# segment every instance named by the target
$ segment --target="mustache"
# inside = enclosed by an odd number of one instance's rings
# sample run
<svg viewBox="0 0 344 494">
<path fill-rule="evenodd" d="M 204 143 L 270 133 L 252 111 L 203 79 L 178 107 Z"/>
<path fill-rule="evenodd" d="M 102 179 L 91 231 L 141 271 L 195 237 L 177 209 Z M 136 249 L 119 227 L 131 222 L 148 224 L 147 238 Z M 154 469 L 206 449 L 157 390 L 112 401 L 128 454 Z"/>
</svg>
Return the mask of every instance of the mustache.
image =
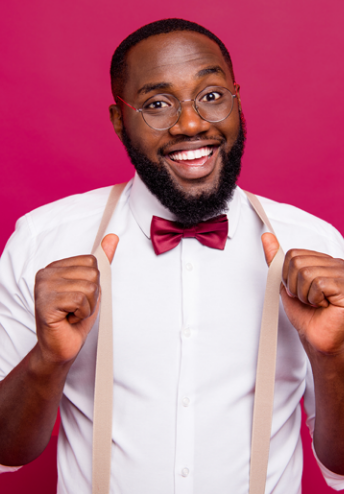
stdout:
<svg viewBox="0 0 344 494">
<path fill-rule="evenodd" d="M 162 157 L 166 155 L 166 150 L 170 147 L 178 144 L 187 142 L 189 142 L 187 143 L 201 141 L 199 140 L 205 141 L 209 140 L 210 141 L 218 141 L 219 145 L 223 144 L 225 142 L 225 138 L 224 138 L 217 136 L 208 136 L 204 137 L 202 136 L 188 137 L 184 136 L 179 138 L 172 140 L 168 142 L 158 149 L 158 155 Z"/>
</svg>

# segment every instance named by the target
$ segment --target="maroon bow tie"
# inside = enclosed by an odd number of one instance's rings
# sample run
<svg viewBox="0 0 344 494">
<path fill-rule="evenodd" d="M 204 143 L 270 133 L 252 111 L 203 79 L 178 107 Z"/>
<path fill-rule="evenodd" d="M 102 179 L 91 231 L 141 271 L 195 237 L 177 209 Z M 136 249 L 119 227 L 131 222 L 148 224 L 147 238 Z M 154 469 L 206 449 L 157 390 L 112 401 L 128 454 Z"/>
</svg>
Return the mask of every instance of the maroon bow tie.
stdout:
<svg viewBox="0 0 344 494">
<path fill-rule="evenodd" d="M 199 242 L 206 246 L 217 249 L 224 250 L 226 241 L 228 234 L 228 217 L 224 214 L 203 222 L 188 228 L 183 228 L 179 223 L 170 221 L 159 217 L 153 216 L 151 224 L 151 238 L 154 250 L 157 255 L 161 254 L 170 250 L 177 246 L 180 242 L 182 238 L 192 237 L 196 238 Z"/>
</svg>

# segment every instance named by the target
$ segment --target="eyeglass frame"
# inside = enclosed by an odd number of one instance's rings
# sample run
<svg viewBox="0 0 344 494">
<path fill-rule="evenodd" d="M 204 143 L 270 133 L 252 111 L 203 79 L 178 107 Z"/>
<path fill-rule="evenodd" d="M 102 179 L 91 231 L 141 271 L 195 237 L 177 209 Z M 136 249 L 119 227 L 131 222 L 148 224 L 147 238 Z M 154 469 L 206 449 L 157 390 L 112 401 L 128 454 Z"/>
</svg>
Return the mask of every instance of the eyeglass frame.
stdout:
<svg viewBox="0 0 344 494">
<path fill-rule="evenodd" d="M 234 95 L 231 90 L 222 86 L 208 86 L 202 90 L 196 95 L 194 99 L 180 100 L 173 95 L 166 93 L 159 93 L 149 98 L 142 104 L 144 105 L 152 97 L 162 95 L 171 96 L 177 100 L 179 104 L 179 107 L 177 113 L 178 117 L 176 121 L 169 127 L 162 129 L 157 129 L 148 124 L 145 119 L 143 115 L 143 108 L 138 109 L 134 107 L 121 98 L 120 96 L 116 95 L 115 96 L 129 107 L 137 112 L 141 113 L 144 122 L 148 126 L 154 130 L 161 131 L 169 130 L 171 128 L 177 123 L 180 117 L 182 110 L 182 103 L 187 102 L 193 102 L 192 106 L 194 110 L 201 119 L 206 121 L 210 123 L 218 123 L 224 121 L 232 113 L 234 105 L 234 98 L 237 98 L 237 88 L 240 86 L 236 83 L 233 83 L 236 91 Z M 222 119 L 217 121 L 209 121 L 202 117 L 199 112 L 195 102 L 199 94 L 206 90 L 209 87 L 217 87 L 228 90 L 232 97 L 232 107 L 228 115 Z"/>
</svg>

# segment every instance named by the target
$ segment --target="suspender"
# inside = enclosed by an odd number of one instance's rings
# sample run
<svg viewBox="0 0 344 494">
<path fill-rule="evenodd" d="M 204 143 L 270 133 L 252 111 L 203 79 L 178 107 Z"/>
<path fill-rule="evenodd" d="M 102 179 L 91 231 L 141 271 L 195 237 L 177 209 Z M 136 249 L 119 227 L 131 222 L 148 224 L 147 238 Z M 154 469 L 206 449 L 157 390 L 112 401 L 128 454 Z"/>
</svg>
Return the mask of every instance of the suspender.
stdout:
<svg viewBox="0 0 344 494">
<path fill-rule="evenodd" d="M 94 402 L 93 433 L 92 490 L 92 494 L 110 494 L 111 462 L 112 428 L 113 386 L 113 359 L 112 308 L 111 271 L 109 262 L 100 244 L 120 196 L 126 185 L 125 183 L 114 186 L 110 193 L 94 244 L 92 250 L 98 262 L 101 280 L 101 302 L 97 350 Z"/>
<path fill-rule="evenodd" d="M 93 428 L 93 458 L 92 481 L 92 494 L 110 494 L 112 427 L 113 381 L 112 305 L 111 286 L 111 271 L 109 262 L 100 244 L 120 196 L 126 184 L 121 184 L 113 187 L 110 193 L 92 251 L 97 259 L 101 277 L 101 302 L 96 367 Z M 249 494 L 264 494 L 268 462 L 273 408 L 279 308 L 279 291 L 284 255 L 281 246 L 269 268 L 268 272 L 260 334 L 256 380 L 252 431 Z M 273 233 L 273 229 L 257 197 L 249 192 L 245 192 L 251 205 L 267 228 Z"/>
<path fill-rule="evenodd" d="M 249 494 L 264 494 L 265 488 L 269 453 L 273 407 L 276 361 L 279 305 L 279 297 L 284 254 L 280 246 L 278 251 L 269 267 L 263 308 L 258 354 L 253 418 L 251 447 L 250 478 Z M 261 204 L 256 196 L 246 191 L 245 192 L 252 206 L 262 221 L 273 234 L 274 231 Z"/>
</svg>

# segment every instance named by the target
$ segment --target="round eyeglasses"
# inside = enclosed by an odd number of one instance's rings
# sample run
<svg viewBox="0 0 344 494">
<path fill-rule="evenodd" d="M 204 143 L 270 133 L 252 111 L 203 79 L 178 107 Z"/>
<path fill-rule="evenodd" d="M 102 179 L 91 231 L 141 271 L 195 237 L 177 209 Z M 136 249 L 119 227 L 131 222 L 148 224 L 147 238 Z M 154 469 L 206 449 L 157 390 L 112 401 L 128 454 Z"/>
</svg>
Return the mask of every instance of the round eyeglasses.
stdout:
<svg viewBox="0 0 344 494">
<path fill-rule="evenodd" d="M 234 104 L 234 99 L 237 95 L 232 93 L 229 89 L 219 86 L 209 86 L 199 92 L 195 98 L 181 101 L 171 94 L 158 94 L 151 97 L 143 104 L 142 108 L 138 109 L 132 106 L 118 96 L 116 97 L 129 107 L 136 111 L 141 113 L 143 119 L 148 126 L 155 130 L 163 131 L 169 129 L 175 125 L 179 119 L 182 109 L 182 103 L 188 102 L 192 102 L 195 112 L 204 120 L 211 123 L 217 123 L 223 121 L 231 114 Z"/>
</svg>

